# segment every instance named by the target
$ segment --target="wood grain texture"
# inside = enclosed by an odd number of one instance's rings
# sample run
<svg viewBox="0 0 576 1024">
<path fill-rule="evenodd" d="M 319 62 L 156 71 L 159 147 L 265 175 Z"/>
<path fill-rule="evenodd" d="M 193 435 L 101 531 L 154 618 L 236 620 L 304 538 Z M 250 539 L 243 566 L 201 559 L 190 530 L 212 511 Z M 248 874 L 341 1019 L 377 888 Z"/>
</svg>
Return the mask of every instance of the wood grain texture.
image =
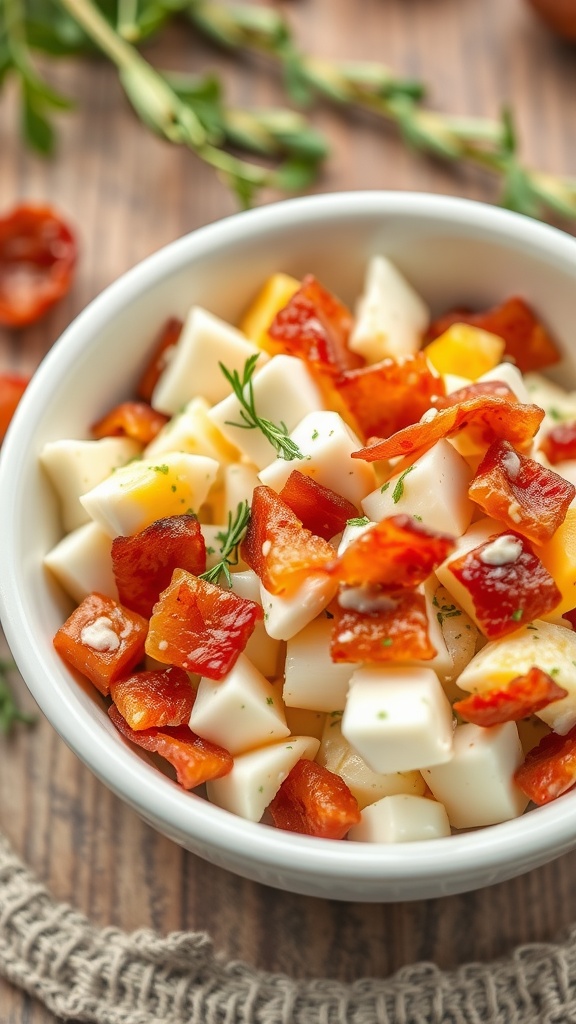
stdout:
<svg viewBox="0 0 576 1024">
<path fill-rule="evenodd" d="M 0 739 L 0 825 L 15 847 L 59 899 L 70 901 L 99 925 L 209 931 L 219 951 L 259 967 L 300 977 L 327 976 L 344 980 L 386 975 L 405 964 L 428 958 L 444 967 L 506 955 L 516 944 L 551 940 L 576 918 L 576 853 L 519 879 L 476 893 L 440 900 L 381 906 L 330 902 L 283 894 L 233 876 L 188 854 L 147 827 L 85 769 L 44 720 L 31 730 L 19 729 L 10 740 Z M 47 163 L 25 152 L 20 142 L 13 94 L 0 98 L 0 210 L 25 197 L 51 201 L 61 207 L 78 227 L 82 253 L 75 287 L 69 297 L 41 324 L 18 334 L 0 330 L 0 368 L 32 369 L 76 313 L 110 281 L 158 247 L 188 231 L 234 212 L 235 202 L 210 171 L 189 154 L 153 138 L 132 118 L 113 71 L 101 62 L 67 62 L 48 69 L 53 83 L 77 100 L 77 111 L 61 118 L 57 159 Z M 430 84 L 430 102 L 451 113 L 496 117 L 504 101 L 515 107 L 526 162 L 542 169 L 576 175 L 576 52 L 548 34 L 518 0 L 296 0 L 283 5 L 306 48 L 320 55 L 381 60 Z M 323 104 L 312 115 L 331 140 L 332 156 L 314 191 L 381 188 L 431 191 L 497 201 L 497 184 L 490 176 L 472 168 L 454 167 L 407 152 L 396 131 L 367 116 L 350 116 Z M 149 48 L 150 58 L 161 67 L 219 70 L 234 102 L 255 106 L 283 102 L 278 79 L 263 61 L 239 61 L 199 40 L 183 25 L 177 25 Z M 37 1003 L 0 981 L 0 1024 L 51 1024 L 55 1019 Z M 29 708 L 31 700 L 23 691 L 22 703 Z"/>
</svg>

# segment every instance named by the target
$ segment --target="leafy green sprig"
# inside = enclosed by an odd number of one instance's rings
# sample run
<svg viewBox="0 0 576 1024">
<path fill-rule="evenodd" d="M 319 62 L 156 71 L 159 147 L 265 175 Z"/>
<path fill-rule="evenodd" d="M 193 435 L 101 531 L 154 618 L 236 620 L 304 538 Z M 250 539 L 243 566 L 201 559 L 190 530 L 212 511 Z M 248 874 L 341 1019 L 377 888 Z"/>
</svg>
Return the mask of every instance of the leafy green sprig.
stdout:
<svg viewBox="0 0 576 1024">
<path fill-rule="evenodd" d="M 13 661 L 0 659 L 0 733 L 7 735 L 12 729 L 15 723 L 20 722 L 27 724 L 31 724 L 35 721 L 34 717 L 21 711 L 17 705 L 9 679 L 10 675 L 17 670 Z"/>
<path fill-rule="evenodd" d="M 256 410 L 253 383 L 253 377 L 258 359 L 259 352 L 247 358 L 241 377 L 237 370 L 231 371 L 219 362 L 221 371 L 230 385 L 240 405 L 240 417 L 242 422 L 227 421 L 229 425 L 244 429 L 259 429 L 274 448 L 280 457 L 287 461 L 302 460 L 304 456 L 300 449 L 290 437 L 285 423 L 276 424 L 269 420 L 260 416 Z"/>
<path fill-rule="evenodd" d="M 232 588 L 232 580 L 229 567 L 238 564 L 238 548 L 243 538 L 250 516 L 250 506 L 246 500 L 238 504 L 234 517 L 229 511 L 227 529 L 216 534 L 216 538 L 220 543 L 220 550 L 221 558 L 216 565 L 199 576 L 211 584 L 218 584 L 222 574 L 224 574 L 228 587 Z"/>
</svg>

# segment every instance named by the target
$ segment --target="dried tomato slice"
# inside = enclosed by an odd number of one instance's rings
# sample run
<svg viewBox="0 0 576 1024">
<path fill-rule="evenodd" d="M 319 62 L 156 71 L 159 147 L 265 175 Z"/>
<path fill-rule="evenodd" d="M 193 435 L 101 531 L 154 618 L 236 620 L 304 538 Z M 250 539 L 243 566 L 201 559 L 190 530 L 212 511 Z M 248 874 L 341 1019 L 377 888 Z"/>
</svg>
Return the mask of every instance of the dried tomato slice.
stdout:
<svg viewBox="0 0 576 1024">
<path fill-rule="evenodd" d="M 342 778 L 313 761 L 303 759 L 298 761 L 283 783 L 269 806 L 269 810 L 276 827 L 288 831 L 329 839 L 342 839 L 353 825 L 357 824 L 361 817 L 358 802 Z"/>
<path fill-rule="evenodd" d="M 576 421 L 559 424 L 548 431 L 540 443 L 540 447 L 549 462 L 553 465 L 563 461 L 572 460 L 576 459 Z"/>
<path fill-rule="evenodd" d="M 181 569 L 175 569 L 171 583 L 161 594 L 151 617 L 146 642 L 146 652 L 160 662 L 179 666 L 187 671 L 198 673 L 214 680 L 222 679 L 231 669 L 244 649 L 258 621 L 263 618 L 262 608 L 256 603 L 213 585 Z"/>
<path fill-rule="evenodd" d="M 493 394 L 479 394 L 456 404 L 439 410 L 434 418 L 407 427 L 386 439 L 376 439 L 366 447 L 353 453 L 352 457 L 364 459 L 369 462 L 406 455 L 431 446 L 442 438 L 452 436 L 466 428 L 473 427 L 476 434 L 487 447 L 496 439 L 502 438 L 521 448 L 526 446 L 535 435 L 544 416 L 544 411 L 535 405 L 517 403 Z"/>
<path fill-rule="evenodd" d="M 354 418 L 360 433 L 365 438 L 376 436 L 388 436 L 419 420 L 432 404 L 433 397 L 445 394 L 443 380 L 432 373 L 424 353 L 418 353 L 398 363 L 391 359 L 366 367 L 347 371 L 335 381 L 335 387 Z"/>
<path fill-rule="evenodd" d="M 576 726 L 563 736 L 553 732 L 545 736 L 536 747 L 532 748 L 527 754 L 524 763 L 515 771 L 514 780 L 519 787 L 536 805 L 543 805 L 552 801 L 573 787 L 576 782 Z"/>
<path fill-rule="evenodd" d="M 437 566 L 454 550 L 455 542 L 451 537 L 428 529 L 408 515 L 395 515 L 387 518 L 364 532 L 346 548 L 331 568 L 332 573 L 342 582 L 351 585 L 379 584 L 390 588 L 415 587 L 427 579 Z"/>
<path fill-rule="evenodd" d="M 490 516 L 522 534 L 535 543 L 542 544 L 549 540 L 565 519 L 567 510 L 576 494 L 576 487 L 559 475 L 530 458 L 521 455 L 506 441 L 500 440 L 491 445 L 479 466 L 469 488 L 469 497 L 474 501 Z"/>
<path fill-rule="evenodd" d="M 260 485 L 253 492 L 250 523 L 241 546 L 241 554 L 247 564 L 260 578 L 266 590 L 273 594 L 286 595 L 293 592 L 313 573 L 323 572 L 335 557 L 334 549 L 323 539 L 304 528 L 300 520 L 278 494 L 268 486 Z"/>
<path fill-rule="evenodd" d="M 492 640 L 510 633 L 536 618 L 540 618 L 553 610 L 561 599 L 561 594 L 555 582 L 533 550 L 526 538 L 517 533 L 505 534 L 519 543 L 520 551 L 514 559 L 503 564 L 488 559 L 487 550 L 493 544 L 493 538 L 449 562 L 448 570 L 470 594 L 477 623 L 484 634 Z"/>
<path fill-rule="evenodd" d="M 473 694 L 455 703 L 452 707 L 468 722 L 487 727 L 511 721 L 518 721 L 533 714 L 555 701 L 567 696 L 567 691 L 556 683 L 552 677 L 537 667 L 532 667 L 526 674 L 515 677 L 504 688 Z"/>
<path fill-rule="evenodd" d="M 269 329 L 270 336 L 276 341 L 281 342 L 286 352 L 304 359 L 319 371 L 333 376 L 361 365 L 364 361 L 348 349 L 347 344 L 353 321 L 350 311 L 311 274 L 303 279 L 301 287 L 282 310 L 278 312 Z"/>
<path fill-rule="evenodd" d="M 24 203 L 17 206 L 7 215 L 0 218 L 0 325 L 11 327 L 25 327 L 40 319 L 53 305 L 67 294 L 71 286 L 77 255 L 77 244 L 72 230 L 58 213 L 50 206 Z"/>
<path fill-rule="evenodd" d="M 149 404 L 143 402 L 127 401 L 115 407 L 91 427 L 91 434 L 95 439 L 99 439 L 112 436 L 123 436 L 128 437 L 144 445 L 149 444 L 157 435 L 161 429 L 168 421 L 169 417 L 153 409 Z"/>
<path fill-rule="evenodd" d="M 178 341 L 184 324 L 180 319 L 172 317 L 168 319 L 162 328 L 149 361 L 142 374 L 138 383 L 136 391 L 138 397 L 145 401 L 150 402 L 157 382 L 167 363 L 169 352 Z"/>
<path fill-rule="evenodd" d="M 11 420 L 19 401 L 29 382 L 29 378 L 18 375 L 8 374 L 0 374 L 0 443 L 4 438 Z"/>
<path fill-rule="evenodd" d="M 360 511 L 347 499 L 295 469 L 290 475 L 279 496 L 285 502 L 298 518 L 306 529 L 325 540 L 329 540 L 343 530 L 348 519 L 358 517 Z"/>
<path fill-rule="evenodd" d="M 337 601 L 330 605 L 334 616 L 330 648 L 332 660 L 336 662 L 370 662 L 375 663 L 395 661 L 431 660 L 437 653 L 429 638 L 425 599 L 423 595 L 414 591 L 383 591 L 376 588 L 363 588 L 342 589 Z M 373 608 L 369 611 L 360 611 L 353 605 L 359 595 L 364 608 Z M 348 599 L 352 606 L 344 604 Z"/>
<path fill-rule="evenodd" d="M 186 672 L 174 666 L 170 666 L 162 670 L 140 671 L 111 682 L 110 687 L 110 695 L 122 716 L 130 727 L 136 731 L 157 727 L 188 725 L 196 693 Z"/>
<path fill-rule="evenodd" d="M 205 543 L 198 520 L 194 516 L 180 515 L 155 521 L 139 533 L 131 536 L 117 536 L 112 543 L 112 563 L 119 596 L 122 603 L 148 619 L 161 592 L 169 586 L 174 569 L 179 568 L 199 576 L 206 568 L 206 554 Z"/>
<path fill-rule="evenodd" d="M 114 704 L 108 710 L 110 719 L 121 734 L 132 743 L 148 751 L 159 754 L 174 767 L 178 783 L 186 790 L 192 790 L 206 782 L 226 775 L 233 768 L 233 758 L 225 749 L 199 737 L 186 726 L 138 731 L 131 730 Z"/>
<path fill-rule="evenodd" d="M 523 298 L 513 296 L 497 306 L 482 312 L 471 312 L 467 310 L 457 309 L 449 312 L 432 323 L 428 332 L 428 340 L 432 340 L 442 334 L 454 323 L 464 323 L 479 327 L 503 338 L 506 346 L 505 353 L 512 358 L 520 370 L 524 373 L 541 369 L 560 361 L 560 354 L 554 340 Z"/>
</svg>

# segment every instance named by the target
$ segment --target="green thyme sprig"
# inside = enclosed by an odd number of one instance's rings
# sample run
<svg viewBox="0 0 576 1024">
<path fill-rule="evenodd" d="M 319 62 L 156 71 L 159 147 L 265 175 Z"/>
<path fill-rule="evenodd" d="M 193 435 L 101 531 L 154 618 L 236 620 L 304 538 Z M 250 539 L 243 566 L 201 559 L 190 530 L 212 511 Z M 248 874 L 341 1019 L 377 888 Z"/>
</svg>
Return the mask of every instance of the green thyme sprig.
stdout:
<svg viewBox="0 0 576 1024">
<path fill-rule="evenodd" d="M 228 587 L 232 588 L 232 580 L 229 567 L 238 564 L 238 548 L 243 538 L 250 516 L 250 506 L 246 500 L 238 504 L 235 516 L 228 512 L 228 522 L 226 530 L 216 534 L 216 538 L 220 543 L 220 552 L 221 558 L 215 566 L 201 574 L 199 578 L 203 579 L 212 584 L 218 584 L 222 574 L 224 574 Z"/>
<path fill-rule="evenodd" d="M 12 729 L 16 722 L 21 722 L 27 724 L 31 724 L 35 721 L 34 717 L 21 711 L 18 706 L 8 677 L 16 671 L 15 662 L 7 660 L 0 659 L 0 733 L 7 735 Z"/>
<path fill-rule="evenodd" d="M 280 457 L 287 461 L 301 460 L 305 457 L 297 445 L 288 435 L 288 430 L 285 423 L 276 424 L 269 420 L 260 416 L 256 411 L 253 384 L 253 377 L 259 357 L 259 352 L 247 358 L 241 377 L 237 370 L 231 371 L 219 362 L 221 371 L 230 385 L 241 407 L 240 412 L 241 422 L 226 421 L 231 425 L 243 429 L 259 429 L 274 448 Z"/>
</svg>

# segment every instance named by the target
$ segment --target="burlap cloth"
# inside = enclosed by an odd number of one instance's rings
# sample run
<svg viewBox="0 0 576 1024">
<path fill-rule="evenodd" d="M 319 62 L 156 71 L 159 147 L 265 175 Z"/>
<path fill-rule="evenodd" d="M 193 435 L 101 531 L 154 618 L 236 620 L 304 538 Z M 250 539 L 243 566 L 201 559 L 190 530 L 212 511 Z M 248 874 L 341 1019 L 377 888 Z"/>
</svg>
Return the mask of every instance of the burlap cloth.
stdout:
<svg viewBox="0 0 576 1024">
<path fill-rule="evenodd" d="M 330 980 L 295 981 L 285 976 L 261 972 L 239 962 L 228 962 L 215 954 L 210 939 L 203 933 L 173 933 L 164 938 L 146 929 L 129 934 L 110 928 L 100 930 L 68 905 L 56 903 L 0 835 L 0 974 L 42 1001 L 56 1016 L 69 1020 L 102 1024 L 562 1024 L 576 1021 L 576 928 L 562 944 L 544 944 L 519 947 L 510 958 L 487 964 L 470 964 L 451 972 L 442 972 L 432 963 L 421 963 L 401 970 L 387 980 L 364 979 L 348 985 Z"/>
</svg>

